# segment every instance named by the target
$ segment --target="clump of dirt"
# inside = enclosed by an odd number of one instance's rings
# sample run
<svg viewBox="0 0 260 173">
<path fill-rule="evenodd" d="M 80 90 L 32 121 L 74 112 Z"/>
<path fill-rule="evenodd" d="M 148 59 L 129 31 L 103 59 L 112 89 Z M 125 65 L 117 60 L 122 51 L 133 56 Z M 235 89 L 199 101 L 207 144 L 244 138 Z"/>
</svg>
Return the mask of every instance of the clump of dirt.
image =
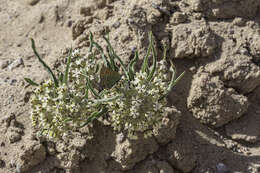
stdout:
<svg viewBox="0 0 260 173">
<path fill-rule="evenodd" d="M 172 55 L 176 58 L 185 58 L 204 57 L 208 57 L 215 53 L 215 50 L 217 46 L 216 41 L 216 37 L 215 35 L 210 28 L 206 23 L 205 21 L 196 21 L 192 23 L 182 24 L 181 24 L 174 26 L 170 25 L 173 23 L 169 23 L 172 34 L 171 43 L 172 50 L 171 55 Z"/>
<path fill-rule="evenodd" d="M 0 39 L 5 44 L 0 44 L 0 135 L 0 172 L 10 173 L 17 172 L 39 172 L 52 173 L 56 172 L 79 173 L 87 172 L 96 173 L 103 172 L 110 173 L 159 172 L 172 173 L 191 172 L 195 173 L 206 172 L 242 172 L 257 173 L 260 169 L 259 161 L 260 157 L 259 141 L 260 135 L 259 123 L 260 97 L 260 18 L 259 14 L 260 2 L 255 0 L 209 0 L 180 0 L 176 1 L 158 0 L 98 0 L 78 1 L 27 0 L 23 1 L 2 1 L 0 9 Z M 137 140 L 131 140 L 122 133 L 115 132 L 103 119 L 93 122 L 92 126 L 86 127 L 75 133 L 73 138 L 69 137 L 60 141 L 51 141 L 37 137 L 35 130 L 31 127 L 29 98 L 32 88 L 25 83 L 23 78 L 28 77 L 40 83 L 47 78 L 47 74 L 36 59 L 30 47 L 30 38 L 34 38 L 38 52 L 49 65 L 55 69 L 64 61 L 64 57 L 69 47 L 78 48 L 84 53 L 88 50 L 89 42 L 88 38 L 90 30 L 101 45 L 106 45 L 102 37 L 109 32 L 110 41 L 116 52 L 125 62 L 129 62 L 136 49 L 140 50 L 140 57 L 145 54 L 148 44 L 148 32 L 152 31 L 156 39 L 156 45 L 159 57 L 163 54 L 163 47 L 167 47 L 167 58 L 173 60 L 179 72 L 186 71 L 185 75 L 169 96 L 169 104 L 172 108 L 172 114 L 165 118 L 161 129 L 148 139 L 144 139 L 141 133 Z"/>
<path fill-rule="evenodd" d="M 249 103 L 246 97 L 237 93 L 234 89 L 225 87 L 223 82 L 220 81 L 219 77 L 212 77 L 207 73 L 198 71 L 194 78 L 192 82 L 191 89 L 187 100 L 187 104 L 188 108 L 192 111 L 194 117 L 198 118 L 201 122 L 216 127 L 220 127 L 229 122 L 242 116 L 247 110 Z"/>
</svg>

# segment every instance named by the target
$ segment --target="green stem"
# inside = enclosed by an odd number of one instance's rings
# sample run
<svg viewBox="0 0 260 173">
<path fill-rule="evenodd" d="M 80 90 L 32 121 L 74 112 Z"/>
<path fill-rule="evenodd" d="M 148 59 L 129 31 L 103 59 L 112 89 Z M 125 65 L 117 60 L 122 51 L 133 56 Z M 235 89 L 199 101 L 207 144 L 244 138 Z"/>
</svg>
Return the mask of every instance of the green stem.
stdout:
<svg viewBox="0 0 260 173">
<path fill-rule="evenodd" d="M 50 75 L 51 76 L 53 81 L 54 81 L 55 86 L 58 87 L 58 81 L 56 77 L 50 68 L 42 59 L 39 55 L 37 51 L 36 52 L 35 43 L 33 39 L 31 39 L 32 48 L 34 52 L 34 53 L 40 62 L 44 67 Z"/>
</svg>

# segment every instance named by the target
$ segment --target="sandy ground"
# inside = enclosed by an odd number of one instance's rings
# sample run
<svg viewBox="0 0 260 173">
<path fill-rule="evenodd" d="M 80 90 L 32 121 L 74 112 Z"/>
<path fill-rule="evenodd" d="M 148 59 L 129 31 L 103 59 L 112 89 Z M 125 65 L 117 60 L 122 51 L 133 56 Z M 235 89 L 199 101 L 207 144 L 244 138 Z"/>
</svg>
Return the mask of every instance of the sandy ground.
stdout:
<svg viewBox="0 0 260 173">
<path fill-rule="evenodd" d="M 241 173 L 260 173 L 260 10 L 260 0 L 178 0 L 174 1 L 164 0 L 58 0 L 10 0 L 6 1 L 0 0 L 0 173 L 24 172 L 33 173 L 119 173 L 123 172 L 132 173 L 224 173 L 228 172 Z M 67 47 L 80 48 L 82 52 L 86 51 L 89 43 L 87 37 L 89 30 L 93 32 L 97 40 L 103 45 L 102 35 L 110 31 L 110 39 L 117 53 L 127 62 L 134 48 L 140 49 L 142 55 L 148 46 L 147 33 L 152 31 L 156 39 L 156 45 L 161 55 L 163 44 L 168 45 L 168 58 L 173 60 L 179 72 L 186 71 L 185 75 L 168 97 L 169 103 L 176 108 L 175 112 L 181 114 L 178 127 L 167 126 L 164 137 L 144 139 L 131 140 L 113 131 L 111 127 L 99 121 L 94 121 L 92 126 L 85 128 L 73 138 L 55 142 L 36 137 L 35 132 L 31 125 L 29 100 L 32 88 L 25 83 L 23 78 L 28 77 L 40 82 L 48 78 L 47 74 L 34 56 L 30 43 L 30 38 L 34 38 L 38 52 L 53 69 L 57 69 L 63 60 Z"/>
</svg>

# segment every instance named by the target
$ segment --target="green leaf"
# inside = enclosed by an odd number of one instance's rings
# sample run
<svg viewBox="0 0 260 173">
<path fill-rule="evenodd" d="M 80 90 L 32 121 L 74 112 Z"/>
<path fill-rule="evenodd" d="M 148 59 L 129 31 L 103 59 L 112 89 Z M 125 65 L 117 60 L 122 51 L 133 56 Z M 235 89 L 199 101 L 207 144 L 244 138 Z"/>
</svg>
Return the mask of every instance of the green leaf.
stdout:
<svg viewBox="0 0 260 173">
<path fill-rule="evenodd" d="M 91 52 L 92 54 L 93 44 L 93 36 L 92 32 L 90 32 L 89 37 L 90 43 L 89 52 Z"/>
<path fill-rule="evenodd" d="M 172 77 L 170 83 L 170 84 L 167 89 L 164 95 L 158 99 L 160 100 L 167 96 L 171 91 L 172 89 L 183 76 L 184 76 L 185 72 L 186 71 L 182 72 L 175 80 L 176 72 L 176 68 L 173 63 L 174 62 L 170 61 L 171 65 L 171 69 L 173 72 Z"/>
<path fill-rule="evenodd" d="M 24 78 L 24 80 L 28 83 L 33 86 L 39 86 L 39 84 L 38 84 L 32 80 L 28 78 Z"/>
<path fill-rule="evenodd" d="M 33 39 L 31 39 L 32 48 L 34 52 L 34 53 L 40 62 L 44 67 L 48 73 L 49 73 L 51 77 L 54 82 L 55 86 L 58 87 L 58 81 L 56 77 L 50 68 L 42 59 L 39 55 L 37 51 L 36 52 L 35 43 Z"/>
<path fill-rule="evenodd" d="M 106 113 L 107 113 L 108 110 L 106 109 L 108 108 L 102 107 L 100 111 L 97 112 L 97 111 L 91 114 L 84 123 L 79 126 L 81 128 L 87 125 L 93 121 L 93 120 L 97 119 Z"/>
<path fill-rule="evenodd" d="M 152 47 L 151 45 L 152 50 L 153 62 L 152 69 L 148 76 L 147 80 L 150 81 L 152 80 L 154 74 L 156 69 L 157 59 L 157 54 L 154 47 L 154 42 L 152 34 L 151 34 L 150 38 L 151 36 L 150 40 Z"/>
<path fill-rule="evenodd" d="M 135 53 L 135 57 L 131 60 L 128 66 L 128 71 L 130 80 L 133 80 L 134 79 L 135 69 L 136 68 L 134 68 L 137 61 L 139 57 L 138 52 L 137 50 Z"/>
<path fill-rule="evenodd" d="M 122 60 L 115 54 L 115 57 L 119 62 L 128 80 L 130 81 L 130 78 L 126 68 Z"/>
<path fill-rule="evenodd" d="M 87 76 L 87 80 L 86 78 L 87 82 L 87 86 L 89 90 L 90 89 L 91 92 L 95 97 L 100 98 L 99 94 L 96 92 L 91 83 L 91 82 Z"/>
<path fill-rule="evenodd" d="M 114 50 L 110 43 L 109 38 L 109 36 L 107 37 L 104 36 L 103 38 L 104 38 L 108 46 L 107 49 L 108 55 L 109 53 L 110 63 L 112 70 L 117 71 L 118 71 L 118 67 L 116 65 L 114 60 L 116 55 Z"/>
<path fill-rule="evenodd" d="M 143 60 L 143 65 L 142 63 L 141 71 L 142 73 L 147 72 L 149 72 L 148 63 L 148 58 L 150 54 L 152 47 L 152 40 L 151 42 L 152 36 L 152 32 L 149 32 L 149 45 L 146 55 Z"/>
<path fill-rule="evenodd" d="M 101 99 L 97 99 L 91 100 L 95 103 L 93 104 L 102 104 L 113 101 L 119 98 L 121 96 L 119 95 L 116 96 L 108 98 Z"/>
<path fill-rule="evenodd" d="M 108 65 L 110 68 L 110 64 L 106 55 L 105 55 L 103 50 L 101 46 L 97 43 L 93 41 L 92 43 L 93 45 L 94 46 L 100 51 L 101 55 L 101 56 L 103 60 L 107 67 Z"/>
<path fill-rule="evenodd" d="M 64 82 L 67 86 L 68 82 L 69 70 L 71 61 L 72 51 L 72 47 L 70 50 L 69 56 L 67 62 L 65 73 L 63 77 L 63 84 Z"/>
<path fill-rule="evenodd" d="M 87 88 L 86 89 L 91 91 L 91 92 L 95 97 L 100 98 L 100 95 L 96 92 L 91 83 L 91 81 L 90 81 L 88 76 L 86 75 L 88 74 L 80 74 L 85 77 L 86 77 L 86 86 Z"/>
</svg>

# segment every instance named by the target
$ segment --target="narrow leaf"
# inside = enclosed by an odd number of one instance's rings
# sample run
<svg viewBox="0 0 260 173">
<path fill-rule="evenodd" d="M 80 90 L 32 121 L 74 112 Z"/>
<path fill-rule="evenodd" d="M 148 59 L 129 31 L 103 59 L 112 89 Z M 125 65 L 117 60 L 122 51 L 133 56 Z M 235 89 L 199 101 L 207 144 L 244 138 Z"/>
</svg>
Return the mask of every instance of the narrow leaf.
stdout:
<svg viewBox="0 0 260 173">
<path fill-rule="evenodd" d="M 115 52 L 112 46 L 111 45 L 110 41 L 109 40 L 109 35 L 106 39 L 105 35 L 103 38 L 104 38 L 108 46 L 108 51 L 110 60 L 111 66 L 114 71 L 117 71 L 118 69 L 118 68 L 115 63 L 114 58 L 115 60 Z"/>
<path fill-rule="evenodd" d="M 87 78 L 87 82 L 88 90 L 89 88 L 91 92 L 95 97 L 100 98 L 99 94 L 95 91 L 88 77 Z"/>
<path fill-rule="evenodd" d="M 97 111 L 91 114 L 84 123 L 79 126 L 81 128 L 87 125 L 93 121 L 93 120 L 97 119 L 106 113 L 107 113 L 108 109 L 107 111 L 107 108 L 103 107 L 102 109 L 101 107 L 101 110 L 97 112 Z"/>
<path fill-rule="evenodd" d="M 128 80 L 130 81 L 130 78 L 126 68 L 122 60 L 115 54 L 115 57 L 119 62 Z"/>
<path fill-rule="evenodd" d="M 93 46 L 94 46 L 100 51 L 101 55 L 102 58 L 106 66 L 111 68 L 110 64 L 106 55 L 105 55 L 103 50 L 101 46 L 97 43 L 93 41 Z"/>
<path fill-rule="evenodd" d="M 141 69 L 142 73 L 147 72 L 149 71 L 148 66 L 148 58 L 150 54 L 152 47 L 151 36 L 152 38 L 152 32 L 149 32 L 149 45 L 146 55 L 143 60 L 143 63 Z"/>
<path fill-rule="evenodd" d="M 90 32 L 89 37 L 90 43 L 89 52 L 91 52 L 92 54 L 93 44 L 93 36 L 92 32 Z"/>
<path fill-rule="evenodd" d="M 34 53 L 40 62 L 44 67 L 50 75 L 52 79 L 53 80 L 56 87 L 58 86 L 58 81 L 56 77 L 50 68 L 42 59 L 39 55 L 37 51 L 36 52 L 35 43 L 33 39 L 31 39 L 32 48 L 34 52 Z"/>
<path fill-rule="evenodd" d="M 24 78 L 24 80 L 28 83 L 33 86 L 39 86 L 39 84 L 38 84 L 32 80 L 28 78 Z"/>
<path fill-rule="evenodd" d="M 183 76 L 184 76 L 185 72 L 186 71 L 182 72 L 175 80 L 176 73 L 176 69 L 172 61 L 170 61 L 171 65 L 171 69 L 173 72 L 172 77 L 170 83 L 170 84 L 167 89 L 164 95 L 158 99 L 160 100 L 167 96 L 171 91 L 172 89 Z"/>
<path fill-rule="evenodd" d="M 119 95 L 112 97 L 108 98 L 100 99 L 91 100 L 95 103 L 93 104 L 105 103 L 116 100 L 117 99 L 121 96 Z"/>
<path fill-rule="evenodd" d="M 135 53 L 135 54 L 134 58 L 131 60 L 128 66 L 128 71 L 130 80 L 133 80 L 134 78 L 135 69 L 135 65 L 139 57 L 138 52 L 137 50 Z"/>
<path fill-rule="evenodd" d="M 154 75 L 156 69 L 157 59 L 157 54 L 154 47 L 154 42 L 152 34 L 151 35 L 150 41 L 152 46 L 151 45 L 152 49 L 153 63 L 151 72 L 149 74 L 147 80 L 150 81 L 151 81 Z"/>
<path fill-rule="evenodd" d="M 67 86 L 68 85 L 68 81 L 69 71 L 71 61 L 72 49 L 71 47 L 69 55 L 67 62 L 65 73 L 63 77 L 63 84 L 64 82 Z"/>
</svg>

